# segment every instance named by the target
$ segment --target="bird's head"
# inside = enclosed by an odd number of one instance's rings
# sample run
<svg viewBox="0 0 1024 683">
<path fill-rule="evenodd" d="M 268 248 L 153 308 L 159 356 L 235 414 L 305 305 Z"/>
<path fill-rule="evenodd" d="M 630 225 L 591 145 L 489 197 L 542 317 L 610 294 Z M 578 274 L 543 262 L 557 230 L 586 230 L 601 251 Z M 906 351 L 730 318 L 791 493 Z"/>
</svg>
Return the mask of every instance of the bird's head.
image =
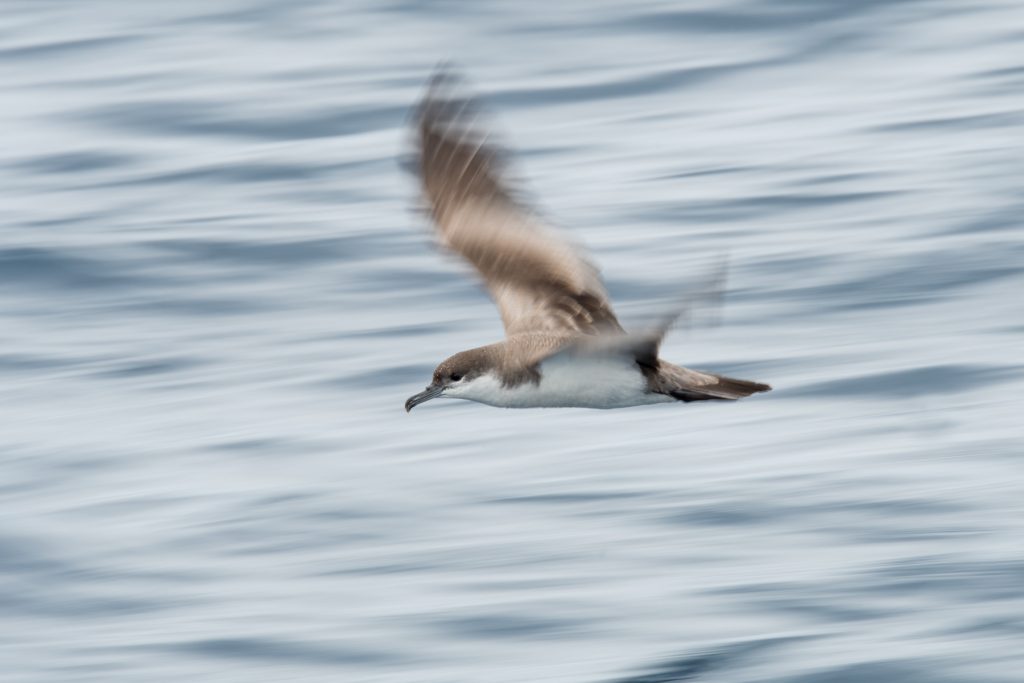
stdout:
<svg viewBox="0 0 1024 683">
<path fill-rule="evenodd" d="M 410 397 L 404 405 L 407 412 L 417 405 L 436 397 L 463 397 L 472 383 L 486 373 L 493 365 L 491 355 L 486 348 L 478 348 L 458 353 L 448 358 L 438 365 L 434 371 L 431 383 L 425 390 Z"/>
</svg>

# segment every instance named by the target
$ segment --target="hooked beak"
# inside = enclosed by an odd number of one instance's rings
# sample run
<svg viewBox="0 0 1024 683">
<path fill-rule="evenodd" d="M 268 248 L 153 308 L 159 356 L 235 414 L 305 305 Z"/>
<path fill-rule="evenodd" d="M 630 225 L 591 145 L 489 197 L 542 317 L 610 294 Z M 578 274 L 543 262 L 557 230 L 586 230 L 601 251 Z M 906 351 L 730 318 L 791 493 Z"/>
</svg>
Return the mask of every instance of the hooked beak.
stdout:
<svg viewBox="0 0 1024 683">
<path fill-rule="evenodd" d="M 441 395 L 444 390 L 444 386 L 432 384 L 423 391 L 410 397 L 405 403 L 405 408 L 407 412 L 411 411 L 413 407 Z"/>
</svg>

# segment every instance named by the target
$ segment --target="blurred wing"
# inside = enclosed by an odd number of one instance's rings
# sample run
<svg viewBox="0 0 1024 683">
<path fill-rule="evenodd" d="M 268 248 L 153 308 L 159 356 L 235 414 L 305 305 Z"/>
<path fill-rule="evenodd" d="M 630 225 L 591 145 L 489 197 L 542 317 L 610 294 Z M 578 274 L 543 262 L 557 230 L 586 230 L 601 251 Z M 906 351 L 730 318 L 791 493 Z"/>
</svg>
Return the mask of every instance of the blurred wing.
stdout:
<svg viewBox="0 0 1024 683">
<path fill-rule="evenodd" d="M 622 330 L 614 314 L 597 271 L 581 251 L 542 224 L 514 200 L 500 174 L 501 162 L 498 150 L 480 133 L 474 102 L 451 97 L 452 78 L 442 73 L 434 78 L 419 111 L 420 172 L 423 186 L 442 244 L 470 262 L 481 275 L 500 312 L 507 335 L 528 332 L 588 334 Z"/>
</svg>

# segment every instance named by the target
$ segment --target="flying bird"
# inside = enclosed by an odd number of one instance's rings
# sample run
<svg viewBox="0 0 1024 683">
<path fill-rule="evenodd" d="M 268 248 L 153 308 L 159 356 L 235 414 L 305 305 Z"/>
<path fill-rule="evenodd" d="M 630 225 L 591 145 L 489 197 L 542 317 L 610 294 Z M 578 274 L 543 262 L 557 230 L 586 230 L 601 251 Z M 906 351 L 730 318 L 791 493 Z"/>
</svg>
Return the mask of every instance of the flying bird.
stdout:
<svg viewBox="0 0 1024 683">
<path fill-rule="evenodd" d="M 629 334 L 619 324 L 595 266 L 581 249 L 555 232 L 514 196 L 502 173 L 503 155 L 481 127 L 476 101 L 458 93 L 453 75 L 442 71 L 432 79 L 415 117 L 421 184 L 440 243 L 469 262 L 477 271 L 498 308 L 505 330 L 505 340 L 456 353 L 436 366 L 429 387 L 406 400 L 405 411 L 436 397 L 465 399 L 493 406 L 515 408 L 546 407 L 614 408 L 679 401 L 734 400 L 772 389 L 768 385 L 680 367 L 659 358 L 659 346 L 674 316 L 650 330 Z"/>
</svg>

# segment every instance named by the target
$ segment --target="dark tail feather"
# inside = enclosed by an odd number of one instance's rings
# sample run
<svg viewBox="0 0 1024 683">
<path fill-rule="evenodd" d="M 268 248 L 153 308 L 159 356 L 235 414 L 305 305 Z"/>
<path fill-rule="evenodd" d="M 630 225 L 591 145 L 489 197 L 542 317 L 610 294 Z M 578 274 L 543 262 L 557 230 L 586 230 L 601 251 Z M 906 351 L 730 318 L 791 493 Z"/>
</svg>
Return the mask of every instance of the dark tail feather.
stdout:
<svg viewBox="0 0 1024 683">
<path fill-rule="evenodd" d="M 749 396 L 755 393 L 766 392 L 772 390 L 769 385 L 751 381 L 726 377 L 709 373 L 700 373 L 715 378 L 717 382 L 695 387 L 689 387 L 670 390 L 670 395 L 677 399 L 685 402 L 705 400 L 735 400 Z"/>
</svg>

